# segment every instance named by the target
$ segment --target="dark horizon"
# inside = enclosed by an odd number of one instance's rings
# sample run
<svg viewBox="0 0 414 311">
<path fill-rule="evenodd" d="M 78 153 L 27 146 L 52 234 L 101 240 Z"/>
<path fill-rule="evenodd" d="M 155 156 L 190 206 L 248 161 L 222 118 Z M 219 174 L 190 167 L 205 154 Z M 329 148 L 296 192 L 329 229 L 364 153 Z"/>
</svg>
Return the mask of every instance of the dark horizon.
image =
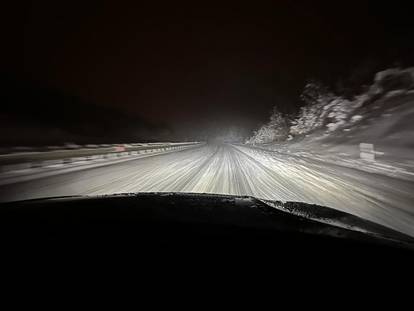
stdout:
<svg viewBox="0 0 414 311">
<path fill-rule="evenodd" d="M 77 139 L 109 129 L 108 141 L 122 141 L 138 139 L 183 140 L 219 136 L 236 127 L 245 136 L 268 119 L 270 110 L 275 106 L 284 113 L 295 113 L 303 104 L 298 97 L 308 79 L 317 79 L 334 89 L 339 80 L 351 87 L 358 87 L 370 80 L 375 71 L 397 65 L 406 66 L 413 65 L 414 45 L 409 33 L 414 27 L 408 9 L 402 4 L 385 5 L 371 1 L 348 2 L 341 4 L 318 1 L 310 3 L 305 1 L 269 3 L 263 5 L 245 6 L 234 3 L 217 6 L 199 7 L 176 3 L 163 6 L 140 5 L 132 2 L 127 5 L 105 1 L 82 3 L 43 1 L 13 6 L 3 21 L 7 33 L 1 59 L 2 77 L 13 81 L 21 89 L 36 89 L 35 101 L 27 94 L 19 101 L 8 101 L 10 89 L 6 90 L 6 110 L 2 112 L 3 126 L 21 123 L 30 124 L 69 133 L 67 139 Z M 62 94 L 55 101 L 43 105 L 41 92 Z M 72 98 L 74 110 L 69 112 Z"/>
</svg>

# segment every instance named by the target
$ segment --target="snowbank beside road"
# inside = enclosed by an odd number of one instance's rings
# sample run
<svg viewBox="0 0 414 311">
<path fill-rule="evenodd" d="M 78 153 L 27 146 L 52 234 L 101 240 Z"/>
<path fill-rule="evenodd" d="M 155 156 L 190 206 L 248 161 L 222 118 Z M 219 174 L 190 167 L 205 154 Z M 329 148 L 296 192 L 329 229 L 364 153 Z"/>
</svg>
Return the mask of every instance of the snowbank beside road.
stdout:
<svg viewBox="0 0 414 311">
<path fill-rule="evenodd" d="M 381 172 L 399 172 L 404 171 L 411 174 L 414 170 L 414 68 L 404 69 L 390 69 L 377 73 L 373 83 L 365 93 L 357 95 L 352 100 L 336 96 L 319 85 L 313 84 L 307 84 L 302 98 L 308 103 L 290 123 L 290 127 L 282 127 L 283 137 L 272 134 L 272 128 L 278 134 L 282 130 L 270 122 L 262 127 L 247 143 L 262 148 L 330 161 L 341 162 L 346 166 L 360 167 L 368 164 L 360 159 L 360 143 L 372 144 L 376 155 L 376 161 L 381 162 L 374 165 Z M 259 136 L 263 133 L 267 133 L 265 139 Z M 279 138 L 271 140 L 272 136 Z"/>
<path fill-rule="evenodd" d="M 296 137 L 300 138 L 304 136 L 314 134 L 322 136 L 326 136 L 337 131 L 349 132 L 354 127 L 358 124 L 378 116 L 378 111 L 387 116 L 399 111 L 397 110 L 406 103 L 401 98 L 407 96 L 406 101 L 411 101 L 410 95 L 414 94 L 414 68 L 403 69 L 394 69 L 385 70 L 377 73 L 373 83 L 366 92 L 358 95 L 352 99 L 348 99 L 335 95 L 318 83 L 313 82 L 306 85 L 301 98 L 306 104 L 294 118 L 290 119 L 274 109 L 270 121 L 257 130 L 251 138 L 246 141 L 250 144 L 259 144 L 291 140 Z"/>
</svg>

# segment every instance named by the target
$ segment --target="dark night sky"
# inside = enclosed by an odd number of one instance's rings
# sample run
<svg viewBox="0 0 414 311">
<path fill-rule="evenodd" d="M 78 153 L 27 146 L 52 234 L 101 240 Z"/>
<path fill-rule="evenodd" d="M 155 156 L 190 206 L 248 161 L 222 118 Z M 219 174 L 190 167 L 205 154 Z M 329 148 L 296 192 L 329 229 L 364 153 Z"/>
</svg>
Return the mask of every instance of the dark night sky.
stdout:
<svg viewBox="0 0 414 311">
<path fill-rule="evenodd" d="M 389 7 L 379 1 L 340 1 L 275 1 L 261 5 L 256 1 L 243 7 L 240 2 L 205 6 L 198 2 L 196 6 L 172 1 L 167 5 L 160 2 L 145 7 L 140 1 L 129 2 L 115 1 L 35 1 L 30 4 L 17 4 L 3 12 L 4 31 L 1 64 L 2 71 L 40 86 L 51 87 L 103 106 L 108 106 L 127 114 L 140 116 L 151 122 L 167 124 L 179 132 L 198 131 L 215 127 L 239 125 L 249 130 L 266 119 L 272 106 L 277 105 L 283 112 L 294 112 L 300 104 L 297 99 L 306 79 L 317 78 L 330 82 L 350 74 L 355 67 L 370 61 L 380 65 L 400 61 L 411 64 L 413 52 L 413 24 L 410 10 L 397 1 L 388 2 Z"/>
</svg>

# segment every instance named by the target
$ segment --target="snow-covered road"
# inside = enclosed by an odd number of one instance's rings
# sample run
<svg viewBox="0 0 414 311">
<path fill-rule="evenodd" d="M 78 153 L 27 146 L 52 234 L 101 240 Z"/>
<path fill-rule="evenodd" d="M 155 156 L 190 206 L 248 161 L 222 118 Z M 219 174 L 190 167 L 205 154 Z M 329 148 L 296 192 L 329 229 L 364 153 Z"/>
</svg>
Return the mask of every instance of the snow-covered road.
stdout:
<svg viewBox="0 0 414 311">
<path fill-rule="evenodd" d="M 0 201 L 6 201 L 55 196 L 78 195 L 93 195 L 129 192 L 190 192 L 249 195 L 264 199 L 287 201 L 299 201 L 318 204 L 342 210 L 382 224 L 408 234 L 414 236 L 414 181 L 401 178 L 397 178 L 338 165 L 298 156 L 238 146 L 224 144 L 222 145 L 206 145 L 202 147 L 165 154 L 161 154 L 100 167 L 90 168 L 18 183 L 0 186 Z"/>
</svg>

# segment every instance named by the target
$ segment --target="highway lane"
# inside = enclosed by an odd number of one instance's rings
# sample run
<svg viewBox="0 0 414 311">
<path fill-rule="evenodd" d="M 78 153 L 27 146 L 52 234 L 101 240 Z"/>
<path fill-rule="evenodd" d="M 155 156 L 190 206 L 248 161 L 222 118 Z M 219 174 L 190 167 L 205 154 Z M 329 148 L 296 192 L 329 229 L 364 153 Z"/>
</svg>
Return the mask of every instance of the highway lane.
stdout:
<svg viewBox="0 0 414 311">
<path fill-rule="evenodd" d="M 19 183 L 0 186 L 0 201 L 6 201 L 68 195 L 96 195 L 129 192 L 166 192 L 170 191 L 249 195 L 264 199 L 287 201 L 299 201 L 318 204 L 349 212 L 414 236 L 414 185 L 413 181 L 376 174 L 302 157 L 240 146 L 224 145 L 210 145 L 166 154 L 162 154 L 101 167 L 91 168 Z"/>
</svg>

